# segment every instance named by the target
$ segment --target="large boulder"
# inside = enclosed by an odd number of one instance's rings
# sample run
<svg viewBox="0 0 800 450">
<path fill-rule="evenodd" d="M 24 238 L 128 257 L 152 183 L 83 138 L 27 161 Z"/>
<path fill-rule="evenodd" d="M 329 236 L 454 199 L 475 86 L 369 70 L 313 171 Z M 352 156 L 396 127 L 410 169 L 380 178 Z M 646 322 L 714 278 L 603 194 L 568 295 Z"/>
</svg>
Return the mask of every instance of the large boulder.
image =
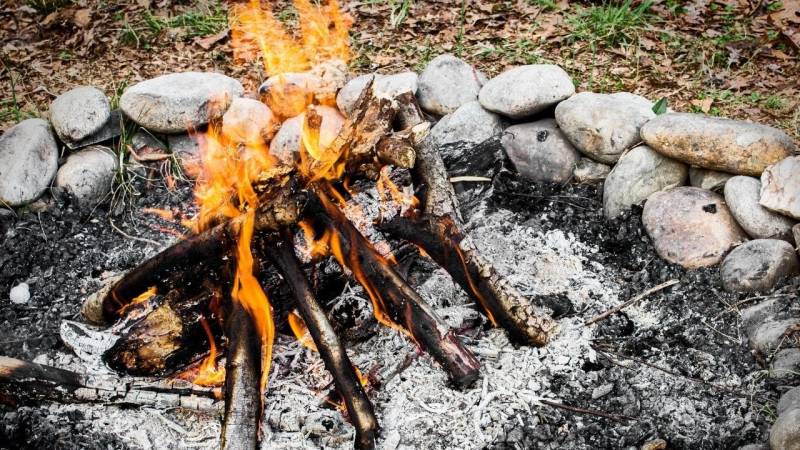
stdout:
<svg viewBox="0 0 800 450">
<path fill-rule="evenodd" d="M 689 172 L 689 185 L 717 192 L 722 192 L 726 182 L 735 175 L 723 172 L 695 167 L 690 167 Z"/>
<path fill-rule="evenodd" d="M 431 136 L 439 146 L 457 143 L 478 144 L 502 132 L 504 124 L 501 117 L 484 109 L 476 100 L 464 104 L 453 112 L 441 118 L 433 127 L 430 132 Z"/>
<path fill-rule="evenodd" d="M 459 107 L 466 103 L 477 100 L 479 92 L 486 79 L 484 75 L 462 60 L 450 54 L 443 54 L 430 61 L 418 78 L 418 86 L 417 97 L 421 108 L 429 113 L 441 116 L 453 112 Z"/>
<path fill-rule="evenodd" d="M 72 143 L 82 140 L 99 131 L 108 121 L 111 115 L 110 101 L 103 92 L 93 86 L 82 86 L 68 91 L 60 95 L 51 103 L 49 113 L 50 121 L 56 133 L 62 141 Z"/>
<path fill-rule="evenodd" d="M 164 75 L 138 83 L 127 89 L 120 98 L 120 107 L 129 118 L 138 124 L 152 131 L 164 133 L 180 133 L 190 129 L 196 129 L 223 115 L 233 100 L 243 94 L 244 90 L 241 84 L 237 80 L 218 73 L 198 72 L 184 72 Z"/>
<path fill-rule="evenodd" d="M 233 142 L 242 143 L 257 144 L 270 140 L 278 127 L 277 119 L 269 108 L 263 102 L 253 99 L 241 97 L 233 100 L 229 108 L 222 117 L 222 134 Z"/>
<path fill-rule="evenodd" d="M 367 74 L 356 77 L 347 82 L 338 93 L 336 97 L 336 103 L 341 112 L 346 116 L 350 115 L 352 110 L 367 84 L 371 81 L 373 81 L 372 89 L 375 96 L 393 98 L 401 94 L 408 92 L 416 94 L 418 90 L 418 75 L 414 72 L 409 71 L 396 74 L 386 75 L 374 73 L 375 74 Z"/>
<path fill-rule="evenodd" d="M 0 137 L 0 203 L 12 206 L 19 206 L 30 202 L 36 199 L 46 190 L 56 173 L 58 158 L 58 148 L 50 126 L 47 122 L 41 119 L 27 119 L 12 127 Z"/>
<path fill-rule="evenodd" d="M 548 64 L 537 64 L 516 67 L 508 70 L 489 80 L 480 90 L 479 99 L 484 108 L 513 119 L 518 119 L 530 116 L 553 106 L 574 94 L 575 90 L 574 84 L 568 74 L 560 66 Z"/>
<path fill-rule="evenodd" d="M 791 155 L 796 149 L 794 142 L 784 132 L 768 126 L 747 122 L 687 113 L 670 113 L 655 117 L 641 128 L 641 138 L 655 150 L 667 156 L 700 167 L 738 174 L 759 176 L 769 166 Z"/>
<path fill-rule="evenodd" d="M 554 119 L 546 119 L 538 121 L 509 127 L 502 137 L 501 142 L 511 162 L 522 177 L 535 181 L 542 181 L 563 183 L 567 181 L 572 177 L 574 169 L 580 159 L 580 155 L 562 133 Z"/>
<path fill-rule="evenodd" d="M 651 195 L 645 204 L 643 215 L 643 222 L 646 230 L 653 242 L 657 252 L 663 259 L 690 269 L 711 266 L 719 262 L 730 249 L 739 243 L 747 240 L 745 233 L 738 225 L 725 204 L 722 196 L 713 192 L 693 187 L 679 187 L 666 191 L 660 191 Z"/>
<path fill-rule="evenodd" d="M 771 238 L 781 239 L 793 243 L 792 228 L 795 221 L 767 209 L 759 204 L 761 184 L 758 179 L 746 176 L 735 176 L 725 183 L 724 196 L 729 208 L 739 224 L 747 233 L 750 237 L 758 239 Z"/>
<path fill-rule="evenodd" d="M 723 286 L 727 291 L 740 292 L 766 291 L 773 288 L 777 282 L 786 277 L 797 275 L 800 271 L 800 266 L 793 246 L 786 241 L 774 239 L 757 239 L 745 243 L 731 251 L 725 258 L 720 267 L 720 273 Z"/>
<path fill-rule="evenodd" d="M 779 416 L 777 420 L 773 423 L 770 433 L 769 441 L 771 450 L 800 450 L 800 408 L 789 410 Z"/>
<path fill-rule="evenodd" d="M 615 163 L 624 151 L 640 141 L 639 133 L 641 126 L 655 116 L 651 102 L 645 98 L 631 93 L 623 92 L 611 94 L 603 94 L 584 92 L 575 95 L 558 104 L 555 110 L 555 118 L 566 135 L 579 151 L 600 162 L 611 164 Z"/>
<path fill-rule="evenodd" d="M 111 190 L 117 167 L 117 159 L 109 148 L 98 146 L 91 146 L 70 155 L 58 171 L 55 185 L 69 193 L 82 208 L 92 206 L 102 201 Z"/>
<path fill-rule="evenodd" d="M 766 169 L 761 176 L 760 204 L 769 209 L 800 220 L 800 156 L 793 156 L 784 159 Z"/>
<path fill-rule="evenodd" d="M 614 218 L 632 206 L 642 203 L 652 194 L 656 192 L 684 185 L 688 175 L 688 167 L 684 164 L 666 157 L 654 151 L 647 146 L 643 145 L 630 150 L 622 156 L 606 178 L 603 188 L 603 205 L 604 213 L 607 218 Z"/>
</svg>

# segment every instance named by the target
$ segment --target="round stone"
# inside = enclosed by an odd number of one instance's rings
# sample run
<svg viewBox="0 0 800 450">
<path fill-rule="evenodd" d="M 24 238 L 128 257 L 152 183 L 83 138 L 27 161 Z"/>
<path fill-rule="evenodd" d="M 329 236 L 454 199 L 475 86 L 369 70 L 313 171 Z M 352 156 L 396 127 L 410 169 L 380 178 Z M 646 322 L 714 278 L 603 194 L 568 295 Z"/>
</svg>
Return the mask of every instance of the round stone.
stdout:
<svg viewBox="0 0 800 450">
<path fill-rule="evenodd" d="M 64 190 L 74 197 L 80 206 L 92 206 L 102 201 L 110 191 L 117 168 L 117 160 L 112 151 L 106 147 L 98 146 L 91 146 L 70 155 L 58 171 L 55 186 Z"/>
<path fill-rule="evenodd" d="M 790 327 L 796 326 L 800 323 L 800 319 L 796 319 L 773 320 L 769 320 L 756 327 L 749 339 L 750 347 L 758 353 L 762 355 L 768 355 L 778 349 L 784 339 L 785 332 Z"/>
<path fill-rule="evenodd" d="M 12 288 L 9 293 L 9 300 L 14 304 L 25 304 L 30 300 L 31 296 L 29 286 L 28 284 L 23 282 L 17 285 Z"/>
<path fill-rule="evenodd" d="M 757 239 L 745 243 L 731 251 L 721 264 L 720 271 L 722 283 L 726 290 L 737 292 L 765 291 L 771 289 L 780 280 L 785 277 L 797 275 L 800 271 L 800 266 L 793 246 L 785 241 L 774 239 Z"/>
<path fill-rule="evenodd" d="M 632 206 L 642 203 L 652 194 L 656 192 L 684 185 L 688 175 L 688 167 L 684 164 L 661 155 L 643 144 L 631 150 L 622 156 L 606 178 L 603 188 L 603 205 L 604 213 L 607 218 L 614 218 Z"/>
<path fill-rule="evenodd" d="M 19 206 L 35 200 L 47 189 L 56 173 L 58 165 L 58 148 L 50 126 L 47 122 L 41 119 L 27 119 L 10 128 L 0 138 L 0 202 L 10 206 Z"/>
<path fill-rule="evenodd" d="M 646 202 L 643 213 L 643 222 L 646 230 L 653 242 L 657 252 L 663 259 L 690 269 L 716 265 L 732 247 L 741 242 L 746 241 L 747 237 L 735 221 L 720 195 L 713 192 L 693 187 L 678 187 L 667 191 L 660 191 L 651 195 Z"/>
<path fill-rule="evenodd" d="M 479 91 L 485 80 L 485 76 L 463 60 L 449 54 L 443 54 L 431 60 L 419 76 L 417 96 L 420 107 L 427 112 L 435 115 L 442 116 L 453 112 L 465 103 L 477 100 Z"/>
<path fill-rule="evenodd" d="M 384 75 L 375 73 L 362 75 L 354 78 L 347 82 L 337 94 L 336 101 L 338 107 L 342 113 L 346 116 L 350 115 L 354 106 L 367 84 L 374 79 L 373 84 L 373 92 L 376 96 L 392 98 L 404 93 L 409 92 L 416 95 L 418 88 L 418 75 L 414 72 L 408 72 L 389 75 Z"/>
<path fill-rule="evenodd" d="M 555 110 L 555 118 L 566 135 L 579 151 L 600 162 L 611 164 L 615 163 L 624 151 L 640 141 L 639 131 L 642 125 L 655 116 L 651 102 L 645 98 L 631 93 L 623 92 L 611 94 L 601 94 L 585 92 L 574 95 L 558 104 Z"/>
<path fill-rule="evenodd" d="M 800 386 L 796 386 L 788 391 L 782 395 L 778 403 L 777 408 L 777 414 L 781 414 L 792 409 L 800 409 Z"/>
<path fill-rule="evenodd" d="M 611 166 L 601 163 L 599 163 L 589 158 L 581 157 L 574 170 L 573 175 L 576 182 L 583 183 L 597 183 L 603 181 L 610 174 Z"/>
<path fill-rule="evenodd" d="M 283 123 L 270 144 L 270 153 L 281 161 L 287 164 L 293 164 L 298 160 L 302 142 L 302 134 L 305 115 L 302 114 L 295 117 L 288 119 Z M 341 130 L 345 120 L 341 113 L 335 108 L 326 106 L 316 106 L 316 111 L 322 118 L 320 130 L 320 147 L 325 148 L 331 144 Z"/>
<path fill-rule="evenodd" d="M 100 130 L 110 118 L 111 114 L 110 101 L 103 92 L 93 86 L 83 86 L 68 91 L 60 95 L 51 103 L 49 113 L 51 123 L 56 133 L 63 142 L 76 142 L 88 137 Z"/>
<path fill-rule="evenodd" d="M 543 120 L 509 127 L 503 135 L 501 142 L 511 162 L 522 177 L 535 181 L 566 182 L 572 177 L 574 168 L 578 163 L 580 156 L 558 127 L 557 123 L 552 118 Z"/>
<path fill-rule="evenodd" d="M 479 99 L 484 108 L 511 118 L 516 119 L 527 117 L 551 107 L 575 93 L 575 87 L 569 75 L 559 66 L 547 64 L 536 64 L 516 67 L 506 71 L 486 82 L 480 91 Z"/>
<path fill-rule="evenodd" d="M 793 242 L 792 229 L 795 221 L 767 209 L 759 204 L 761 184 L 758 179 L 746 176 L 734 176 L 725 184 L 724 195 L 727 204 L 739 224 L 751 238 L 761 239 L 772 238 Z"/>
<path fill-rule="evenodd" d="M 772 359 L 770 367 L 770 377 L 775 379 L 788 378 L 794 377 L 800 370 L 800 348 L 784 348 L 777 352 Z"/>
<path fill-rule="evenodd" d="M 795 142 L 783 132 L 768 126 L 747 122 L 687 113 L 669 113 L 655 117 L 641 127 L 641 138 L 653 149 L 667 156 L 699 167 L 737 174 L 758 176 L 769 166 L 793 154 L 796 150 Z"/>
<path fill-rule="evenodd" d="M 502 132 L 504 123 L 501 117 L 482 108 L 479 102 L 473 101 L 464 104 L 453 112 L 441 118 L 433 127 L 430 132 L 431 136 L 439 146 L 457 143 L 478 144 Z"/>
<path fill-rule="evenodd" d="M 793 156 L 784 159 L 766 169 L 761 177 L 760 204 L 769 209 L 794 218 L 800 220 L 800 156 Z"/>
<path fill-rule="evenodd" d="M 244 90 L 241 84 L 234 79 L 218 73 L 202 72 L 184 72 L 165 75 L 141 82 L 127 89 L 120 98 L 120 106 L 125 115 L 138 124 L 152 131 L 164 133 L 179 133 L 198 128 L 213 120 L 221 117 L 234 99 L 241 96 Z"/>
<path fill-rule="evenodd" d="M 771 428 L 769 441 L 771 449 L 776 450 L 800 450 L 800 409 L 792 409 L 780 415 Z"/>
<path fill-rule="evenodd" d="M 263 103 L 254 99 L 241 97 L 233 100 L 229 108 L 222 117 L 222 131 L 223 135 L 234 142 L 255 144 L 268 141 L 272 138 L 278 126 L 277 120 L 271 110 Z"/>
<path fill-rule="evenodd" d="M 733 174 L 694 167 L 690 167 L 689 172 L 689 179 L 690 185 L 704 189 L 720 192 L 722 191 L 727 181 L 734 176 Z"/>
</svg>

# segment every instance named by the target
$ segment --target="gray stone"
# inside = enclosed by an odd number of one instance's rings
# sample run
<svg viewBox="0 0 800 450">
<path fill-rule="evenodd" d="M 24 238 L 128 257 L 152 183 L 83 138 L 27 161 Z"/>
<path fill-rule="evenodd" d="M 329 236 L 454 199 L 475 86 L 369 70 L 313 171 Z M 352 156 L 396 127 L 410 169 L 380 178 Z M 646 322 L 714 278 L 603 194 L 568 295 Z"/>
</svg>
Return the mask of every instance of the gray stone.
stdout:
<svg viewBox="0 0 800 450">
<path fill-rule="evenodd" d="M 720 269 L 722 283 L 726 290 L 734 292 L 749 292 L 770 290 L 780 280 L 786 277 L 797 275 L 800 270 L 800 266 L 793 246 L 785 241 L 774 239 L 757 239 L 745 243 L 731 251 L 722 262 Z"/>
<path fill-rule="evenodd" d="M 545 119 L 540 121 L 512 126 L 507 129 L 502 138 L 501 142 L 509 158 L 520 175 L 533 181 L 566 182 L 572 177 L 574 168 L 578 163 L 580 156 L 561 131 L 554 119 Z"/>
<path fill-rule="evenodd" d="M 652 103 L 644 97 L 625 92 L 610 94 L 601 94 L 585 92 L 575 95 L 558 104 L 555 110 L 555 118 L 564 132 L 578 150 L 597 161 L 609 164 L 615 163 L 624 151 L 640 141 L 639 131 L 643 124 L 656 115 L 652 110 Z"/>
<path fill-rule="evenodd" d="M 290 164 L 294 164 L 299 157 L 303 124 L 305 118 L 304 114 L 300 114 L 283 122 L 280 128 L 270 143 L 270 153 L 283 163 Z M 344 123 L 345 119 L 336 108 L 325 106 L 316 106 L 316 111 L 322 118 L 320 130 L 320 145 L 323 149 L 331 144 L 340 131 Z"/>
<path fill-rule="evenodd" d="M 783 394 L 780 399 L 777 406 L 777 414 L 782 414 L 787 411 L 793 409 L 800 409 L 800 386 L 796 386 Z M 796 350 L 800 353 L 800 349 L 792 349 Z"/>
<path fill-rule="evenodd" d="M 403 93 L 409 92 L 416 95 L 418 88 L 418 75 L 414 72 L 409 71 L 390 75 L 376 74 L 367 74 L 356 77 L 347 82 L 338 93 L 336 99 L 337 106 L 345 116 L 349 116 L 356 102 L 368 83 L 374 78 L 373 87 L 373 93 L 377 96 L 393 98 Z"/>
<path fill-rule="evenodd" d="M 93 86 L 82 86 L 68 91 L 60 95 L 51 103 L 49 113 L 51 123 L 56 133 L 63 142 L 74 142 L 82 140 L 99 131 L 110 118 L 111 111 L 109 99 L 103 92 Z"/>
<path fill-rule="evenodd" d="M 646 146 L 642 145 L 631 150 L 622 156 L 606 178 L 603 188 L 603 205 L 604 213 L 607 218 L 614 218 L 632 206 L 642 203 L 652 194 L 656 192 L 684 185 L 688 175 L 688 167 L 684 164 L 661 155 Z"/>
<path fill-rule="evenodd" d="M 149 130 L 164 133 L 179 133 L 205 125 L 211 120 L 221 117 L 234 99 L 241 96 L 244 90 L 241 84 L 234 79 L 218 73 L 184 72 L 165 75 L 138 83 L 125 91 L 120 100 L 120 106 L 126 116 Z"/>
<path fill-rule="evenodd" d="M 58 158 L 58 148 L 50 126 L 47 122 L 41 119 L 27 119 L 9 129 L 0 138 L 0 202 L 10 206 L 19 206 L 30 202 L 36 199 L 46 190 L 56 173 Z"/>
<path fill-rule="evenodd" d="M 800 409 L 792 409 L 780 415 L 771 428 L 769 441 L 771 450 L 800 450 Z"/>
<path fill-rule="evenodd" d="M 145 154 L 159 152 L 159 153 L 168 151 L 167 143 L 169 138 L 167 137 L 155 134 L 143 129 L 139 129 L 131 138 L 131 146 L 136 154 Z M 182 136 L 180 135 L 171 135 L 174 136 Z"/>
<path fill-rule="evenodd" d="M 770 370 L 770 377 L 775 379 L 790 378 L 800 375 L 800 348 L 785 348 L 776 353 L 772 360 Z M 797 407 L 800 407 L 800 400 L 799 398 Z"/>
<path fill-rule="evenodd" d="M 643 222 L 647 232 L 653 242 L 657 252 L 663 259 L 690 269 L 711 266 L 719 262 L 727 251 L 737 244 L 746 240 L 746 236 L 736 222 L 719 194 L 693 187 L 680 187 L 665 191 L 660 191 L 651 195 L 645 204 L 643 215 Z"/>
<path fill-rule="evenodd" d="M 120 109 L 112 110 L 109 118 L 103 126 L 96 132 L 78 141 L 68 141 L 64 142 L 69 149 L 74 150 L 96 144 L 104 143 L 122 135 L 123 121 L 123 115 Z"/>
<path fill-rule="evenodd" d="M 67 192 L 75 198 L 80 206 L 86 207 L 95 205 L 103 200 L 110 191 L 117 168 L 117 160 L 112 151 L 106 147 L 98 146 L 91 146 L 70 155 L 58 171 L 55 186 Z"/>
<path fill-rule="evenodd" d="M 690 167 L 689 172 L 689 181 L 691 186 L 693 186 L 717 192 L 721 192 L 723 189 L 726 182 L 735 175 L 732 174 L 695 167 Z"/>
<path fill-rule="evenodd" d="M 764 444 L 750 444 L 739 447 L 738 450 L 769 450 L 769 448 Z"/>
<path fill-rule="evenodd" d="M 727 204 L 739 224 L 751 238 L 770 238 L 781 239 L 789 242 L 793 241 L 791 229 L 795 221 L 767 209 L 759 204 L 761 185 L 760 181 L 756 178 L 745 176 L 734 176 L 725 184 L 724 195 Z"/>
<path fill-rule="evenodd" d="M 457 108 L 466 103 L 476 100 L 486 77 L 464 61 L 449 54 L 443 54 L 431 60 L 419 76 L 417 96 L 420 107 L 427 112 L 440 116 L 454 112 Z"/>
<path fill-rule="evenodd" d="M 575 93 L 575 87 L 569 75 L 559 66 L 547 64 L 537 64 L 516 67 L 506 71 L 486 82 L 480 91 L 479 99 L 484 108 L 514 119 L 518 119 L 530 116 L 546 109 L 569 97 Z"/>
<path fill-rule="evenodd" d="M 167 138 L 169 148 L 173 153 L 181 158 L 187 158 L 194 159 L 199 158 L 200 154 L 201 144 L 204 138 L 202 133 L 194 134 L 182 133 L 184 134 L 168 135 Z"/>
<path fill-rule="evenodd" d="M 574 170 L 573 175 L 576 182 L 583 183 L 595 183 L 603 181 L 607 177 L 611 170 L 611 166 L 601 163 L 599 163 L 589 158 L 581 157 Z"/>
<path fill-rule="evenodd" d="M 800 246 L 800 223 L 796 224 L 792 227 L 792 232 L 793 238 L 797 249 L 797 246 Z"/>
<path fill-rule="evenodd" d="M 773 298 L 761 302 L 755 305 L 749 307 L 741 311 L 742 326 L 748 339 L 752 338 L 756 329 L 764 322 L 773 317 L 778 313 L 779 305 L 778 300 Z"/>
<path fill-rule="evenodd" d="M 500 116 L 485 110 L 476 100 L 464 104 L 453 112 L 443 117 L 432 127 L 430 134 L 436 143 L 441 146 L 457 143 L 478 144 L 502 132 L 504 124 Z"/>
<path fill-rule="evenodd" d="M 760 201 L 761 205 L 769 209 L 800 220 L 800 156 L 793 156 L 784 159 L 769 167 L 764 171 L 761 177 L 761 185 Z"/>
<path fill-rule="evenodd" d="M 592 394 L 592 399 L 597 399 L 603 397 L 607 395 L 612 391 L 614 387 L 614 383 L 607 383 L 593 389 Z"/>
<path fill-rule="evenodd" d="M 779 161 L 795 152 L 797 148 L 791 138 L 781 131 L 764 125 L 696 114 L 682 113 L 669 113 L 656 117 L 645 124 L 640 131 L 642 139 L 655 150 L 667 156 L 695 166 L 736 174 L 760 176 L 766 167 Z"/>
<path fill-rule="evenodd" d="M 25 304 L 30 300 L 31 296 L 29 286 L 27 283 L 23 282 L 15 286 L 10 290 L 9 295 L 9 300 L 14 304 Z"/>
<path fill-rule="evenodd" d="M 266 142 L 272 138 L 278 127 L 277 119 L 269 108 L 263 103 L 254 99 L 241 97 L 234 99 L 222 118 L 222 134 L 230 140 L 237 143 L 254 144 Z"/>
<path fill-rule="evenodd" d="M 754 350 L 762 355 L 768 355 L 775 351 L 781 345 L 784 338 L 784 333 L 789 327 L 794 326 L 800 323 L 800 319 L 794 318 L 795 319 L 771 320 L 766 321 L 756 328 L 752 335 L 749 339 L 750 347 Z"/>
</svg>

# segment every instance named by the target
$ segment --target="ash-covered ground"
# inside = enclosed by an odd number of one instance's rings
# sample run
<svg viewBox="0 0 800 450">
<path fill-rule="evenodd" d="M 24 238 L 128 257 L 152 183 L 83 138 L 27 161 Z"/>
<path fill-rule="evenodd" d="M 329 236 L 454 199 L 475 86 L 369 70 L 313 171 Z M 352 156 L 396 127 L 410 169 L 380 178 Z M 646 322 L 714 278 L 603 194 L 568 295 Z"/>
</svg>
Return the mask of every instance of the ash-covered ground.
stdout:
<svg viewBox="0 0 800 450">
<path fill-rule="evenodd" d="M 475 243 L 522 292 L 557 309 L 561 330 L 545 349 L 511 345 L 503 331 L 491 328 L 442 269 L 423 257 L 412 262 L 409 279 L 449 323 L 461 330 L 464 339 L 482 362 L 482 376 L 471 389 L 453 390 L 436 364 L 396 331 L 376 327 L 369 338 L 350 345 L 351 360 L 365 373 L 375 373 L 385 382 L 370 393 L 382 428 L 379 449 L 557 449 L 636 448 L 659 437 L 676 449 L 720 449 L 765 442 L 780 388 L 754 360 L 741 333 L 738 310 L 774 295 L 797 295 L 796 281 L 764 296 L 725 293 L 719 285 L 716 268 L 688 272 L 658 258 L 641 225 L 640 210 L 608 223 L 602 216 L 600 188 L 593 186 L 532 184 L 505 173 L 495 180 L 494 191 L 470 211 L 468 227 Z M 100 286 L 103 276 L 130 269 L 177 238 L 164 230 L 180 228 L 140 210 L 151 207 L 190 211 L 190 186 L 169 190 L 160 183 L 140 186 L 142 196 L 119 216 L 100 208 L 88 214 L 56 202 L 40 213 L 33 209 L 3 216 L 0 231 L 0 354 L 80 370 L 98 370 L 73 355 L 59 340 L 58 329 L 62 319 L 81 321 L 78 310 L 85 296 Z M 0 448 L 217 448 L 220 417 L 207 413 L 127 407 L 47 404 L 36 407 L 1 407 Z M 278 339 L 266 406 L 263 448 L 295 449 L 316 448 L 344 449 L 352 446 L 352 427 L 324 400 L 331 380 L 318 356 L 287 335 Z M 594 325 L 584 326 L 584 321 L 656 285 L 674 279 L 677 283 Z M 32 299 L 24 305 L 11 304 L 6 293 L 21 281 L 31 285 Z M 340 297 L 341 302 L 369 304 L 356 284 L 350 283 Z M 590 412 L 572 412 L 544 402 L 579 408 Z"/>
</svg>

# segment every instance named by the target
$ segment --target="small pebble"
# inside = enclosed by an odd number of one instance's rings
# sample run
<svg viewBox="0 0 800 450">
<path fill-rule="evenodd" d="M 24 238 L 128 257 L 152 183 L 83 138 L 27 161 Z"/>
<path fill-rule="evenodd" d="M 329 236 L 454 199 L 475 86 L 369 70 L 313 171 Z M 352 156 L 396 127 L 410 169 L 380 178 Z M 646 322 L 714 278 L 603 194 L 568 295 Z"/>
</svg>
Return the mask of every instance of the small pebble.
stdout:
<svg viewBox="0 0 800 450">
<path fill-rule="evenodd" d="M 17 304 L 24 304 L 29 301 L 31 296 L 29 286 L 28 284 L 23 282 L 12 288 L 10 291 L 9 297 L 12 303 Z"/>
</svg>

